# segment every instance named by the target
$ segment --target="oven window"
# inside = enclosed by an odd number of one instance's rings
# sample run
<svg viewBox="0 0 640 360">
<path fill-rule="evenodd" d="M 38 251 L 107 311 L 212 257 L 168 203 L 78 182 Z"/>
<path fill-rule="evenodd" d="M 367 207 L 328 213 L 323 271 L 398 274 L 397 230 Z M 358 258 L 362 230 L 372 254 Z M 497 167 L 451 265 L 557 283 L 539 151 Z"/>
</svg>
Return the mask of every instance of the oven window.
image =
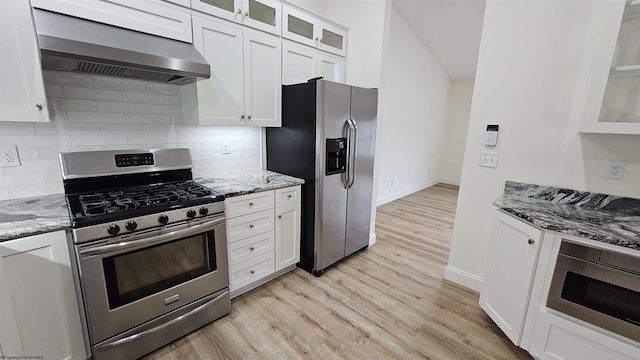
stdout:
<svg viewBox="0 0 640 360">
<path fill-rule="evenodd" d="M 561 295 L 562 298 L 572 302 L 633 324 L 640 325 L 640 297 L 640 293 L 621 287 L 572 272 L 567 272 Z"/>
<path fill-rule="evenodd" d="M 110 310 L 172 287 L 216 270 L 215 244 L 214 231 L 166 243 L 103 259 L 103 265 Z"/>
</svg>

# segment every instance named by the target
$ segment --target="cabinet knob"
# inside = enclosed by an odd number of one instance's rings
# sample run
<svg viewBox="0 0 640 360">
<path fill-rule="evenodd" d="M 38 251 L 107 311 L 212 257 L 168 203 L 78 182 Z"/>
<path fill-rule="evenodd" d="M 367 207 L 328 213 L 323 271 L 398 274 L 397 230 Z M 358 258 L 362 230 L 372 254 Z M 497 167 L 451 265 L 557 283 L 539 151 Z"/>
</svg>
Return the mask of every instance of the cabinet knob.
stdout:
<svg viewBox="0 0 640 360">
<path fill-rule="evenodd" d="M 251 207 L 255 204 L 252 202 L 250 202 L 249 205 Z"/>
<path fill-rule="evenodd" d="M 528 244 L 532 245 L 532 244 L 536 243 L 534 242 L 536 241 L 530 238 L 528 240 Z"/>
<path fill-rule="evenodd" d="M 278 219 L 281 219 L 282 217 L 282 215 L 278 215 Z"/>
<path fill-rule="evenodd" d="M 245 11 L 245 14 L 244 15 L 248 17 L 249 15 L 249 11 Z"/>
<path fill-rule="evenodd" d="M 250 229 L 253 229 L 254 227 L 253 223 L 252 225 L 251 223 L 249 226 Z"/>
<path fill-rule="evenodd" d="M 292 198 L 292 195 L 290 194 L 288 195 L 287 196 L 288 199 Z"/>
<path fill-rule="evenodd" d="M 237 11 L 238 14 L 242 14 L 242 10 L 239 8 Z"/>
<path fill-rule="evenodd" d="M 254 251 L 255 250 L 254 247 L 250 247 L 249 249 L 250 251 Z"/>
<path fill-rule="evenodd" d="M 40 104 L 36 104 L 35 107 L 36 107 L 38 111 L 42 111 L 43 107 L 44 106 Z"/>
<path fill-rule="evenodd" d="M 245 119 L 245 115 L 243 113 L 240 117 L 241 119 Z"/>
<path fill-rule="evenodd" d="M 251 120 L 252 116 L 250 115 L 248 115 L 247 118 L 249 120 Z"/>
<path fill-rule="evenodd" d="M 254 270 L 250 270 L 250 274 L 253 274 L 251 275 L 255 274 L 255 271 Z"/>
</svg>

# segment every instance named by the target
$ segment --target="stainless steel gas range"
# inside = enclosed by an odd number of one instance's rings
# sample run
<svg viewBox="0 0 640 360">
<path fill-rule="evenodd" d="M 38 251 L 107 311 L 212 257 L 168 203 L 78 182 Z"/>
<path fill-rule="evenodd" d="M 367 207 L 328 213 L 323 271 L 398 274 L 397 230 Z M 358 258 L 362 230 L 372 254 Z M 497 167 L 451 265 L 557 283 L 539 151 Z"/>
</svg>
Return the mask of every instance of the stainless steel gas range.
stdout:
<svg viewBox="0 0 640 360">
<path fill-rule="evenodd" d="M 230 312 L 229 283 L 223 196 L 192 181 L 191 160 L 189 149 L 153 149 L 140 150 L 76 152 L 60 154 L 66 198 L 73 222 L 72 229 L 79 284 L 85 308 L 89 342 L 94 359 L 136 359 Z"/>
</svg>

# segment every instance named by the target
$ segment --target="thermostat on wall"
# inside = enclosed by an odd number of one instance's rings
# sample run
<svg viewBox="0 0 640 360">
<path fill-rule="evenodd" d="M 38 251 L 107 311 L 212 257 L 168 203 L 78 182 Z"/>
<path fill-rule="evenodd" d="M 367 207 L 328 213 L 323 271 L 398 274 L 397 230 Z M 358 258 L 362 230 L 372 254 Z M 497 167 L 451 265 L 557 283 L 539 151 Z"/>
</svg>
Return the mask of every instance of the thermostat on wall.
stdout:
<svg viewBox="0 0 640 360">
<path fill-rule="evenodd" d="M 499 125 L 487 125 L 485 136 L 484 144 L 487 146 L 496 146 L 497 142 L 498 132 Z"/>
</svg>

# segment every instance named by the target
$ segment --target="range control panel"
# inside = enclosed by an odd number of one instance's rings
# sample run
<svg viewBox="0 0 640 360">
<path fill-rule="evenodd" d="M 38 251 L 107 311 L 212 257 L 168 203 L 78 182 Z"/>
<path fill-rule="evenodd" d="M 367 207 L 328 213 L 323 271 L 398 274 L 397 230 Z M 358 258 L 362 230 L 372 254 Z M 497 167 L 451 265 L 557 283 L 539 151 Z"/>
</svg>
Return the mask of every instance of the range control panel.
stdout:
<svg viewBox="0 0 640 360">
<path fill-rule="evenodd" d="M 119 154 L 115 156 L 116 167 L 127 167 L 149 165 L 154 165 L 154 158 L 152 153 L 144 153 L 142 154 Z"/>
</svg>

